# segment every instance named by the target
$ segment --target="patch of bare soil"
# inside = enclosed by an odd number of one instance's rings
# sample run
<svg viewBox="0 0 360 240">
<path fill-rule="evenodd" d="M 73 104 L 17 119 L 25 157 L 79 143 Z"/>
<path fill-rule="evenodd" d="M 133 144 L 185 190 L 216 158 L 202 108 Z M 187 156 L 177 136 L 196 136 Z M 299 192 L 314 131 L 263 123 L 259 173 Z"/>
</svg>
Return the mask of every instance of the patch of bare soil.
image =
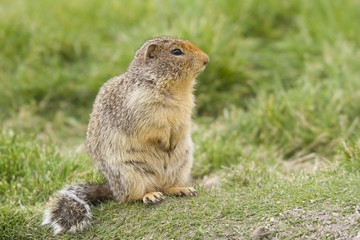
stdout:
<svg viewBox="0 0 360 240">
<path fill-rule="evenodd" d="M 307 210 L 299 208 L 284 211 L 277 216 L 266 219 L 264 224 L 261 224 L 272 232 L 270 239 L 335 239 L 340 240 L 357 239 L 360 229 L 360 215 L 359 206 L 349 206 L 344 209 L 340 209 L 336 205 L 332 210 Z"/>
</svg>

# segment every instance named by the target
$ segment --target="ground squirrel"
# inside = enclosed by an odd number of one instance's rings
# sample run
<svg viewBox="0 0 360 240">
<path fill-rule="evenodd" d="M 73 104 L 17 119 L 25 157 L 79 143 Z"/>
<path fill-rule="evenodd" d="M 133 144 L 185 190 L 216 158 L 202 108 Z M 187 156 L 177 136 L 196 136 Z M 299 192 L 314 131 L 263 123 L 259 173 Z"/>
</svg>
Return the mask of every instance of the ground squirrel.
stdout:
<svg viewBox="0 0 360 240">
<path fill-rule="evenodd" d="M 191 114 L 194 104 L 193 88 L 195 83 L 195 76 L 205 69 L 205 65 L 209 62 L 209 57 L 191 42 L 186 40 L 167 37 L 159 37 L 147 41 L 137 51 L 126 72 L 107 81 L 101 88 L 96 98 L 88 125 L 86 143 L 88 151 L 106 180 L 107 184 L 95 184 L 87 183 L 67 187 L 57 192 L 44 213 L 43 224 L 49 224 L 56 234 L 62 231 L 75 231 L 88 225 L 91 217 L 90 204 L 103 199 L 113 198 L 122 203 L 141 199 L 144 203 L 157 202 L 165 198 L 163 193 L 190 196 L 198 194 L 194 188 L 184 186 L 188 179 L 193 160 L 193 145 L 190 132 Z"/>
</svg>

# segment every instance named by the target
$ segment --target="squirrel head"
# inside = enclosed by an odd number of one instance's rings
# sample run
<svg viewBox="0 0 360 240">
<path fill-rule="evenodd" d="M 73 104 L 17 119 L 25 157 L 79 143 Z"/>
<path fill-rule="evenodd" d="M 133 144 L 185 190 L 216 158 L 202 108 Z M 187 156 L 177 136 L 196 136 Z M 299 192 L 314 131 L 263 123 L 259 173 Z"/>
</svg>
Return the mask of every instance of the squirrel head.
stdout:
<svg viewBox="0 0 360 240">
<path fill-rule="evenodd" d="M 135 70 L 139 73 L 143 73 L 147 76 L 140 76 L 147 80 L 151 80 L 158 84 L 167 85 L 171 85 L 176 83 L 190 81 L 194 79 L 199 73 L 205 69 L 205 65 L 209 62 L 209 57 L 191 42 L 187 40 L 165 37 L 151 39 L 146 41 L 141 48 L 136 51 L 134 59 L 130 64 L 129 69 Z"/>
</svg>

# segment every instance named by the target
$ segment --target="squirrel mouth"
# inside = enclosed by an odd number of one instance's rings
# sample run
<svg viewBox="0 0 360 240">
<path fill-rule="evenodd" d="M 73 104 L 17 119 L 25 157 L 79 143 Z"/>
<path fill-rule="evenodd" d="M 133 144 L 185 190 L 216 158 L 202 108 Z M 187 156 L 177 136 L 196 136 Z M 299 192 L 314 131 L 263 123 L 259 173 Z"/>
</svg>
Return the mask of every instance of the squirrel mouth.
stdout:
<svg viewBox="0 0 360 240">
<path fill-rule="evenodd" d="M 206 66 L 204 65 L 200 70 L 195 73 L 198 74 L 203 71 L 205 70 Z"/>
</svg>

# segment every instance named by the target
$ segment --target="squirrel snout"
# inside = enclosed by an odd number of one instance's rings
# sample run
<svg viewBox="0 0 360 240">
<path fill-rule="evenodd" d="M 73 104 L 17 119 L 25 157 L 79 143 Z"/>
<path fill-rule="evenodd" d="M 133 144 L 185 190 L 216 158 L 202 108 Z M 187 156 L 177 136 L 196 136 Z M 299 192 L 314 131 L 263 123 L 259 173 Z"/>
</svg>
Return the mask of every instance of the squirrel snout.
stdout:
<svg viewBox="0 0 360 240">
<path fill-rule="evenodd" d="M 210 60 L 209 57 L 205 58 L 203 62 L 204 66 L 205 66 Z"/>
<path fill-rule="evenodd" d="M 202 61 L 204 67 L 210 60 L 207 54 L 206 54 L 200 50 L 200 52 L 199 50 L 196 54 L 196 57 L 195 57 L 200 64 L 201 64 Z"/>
<path fill-rule="evenodd" d="M 205 55 L 203 61 L 204 66 L 210 61 L 209 57 L 205 54 L 203 55 Z"/>
</svg>

